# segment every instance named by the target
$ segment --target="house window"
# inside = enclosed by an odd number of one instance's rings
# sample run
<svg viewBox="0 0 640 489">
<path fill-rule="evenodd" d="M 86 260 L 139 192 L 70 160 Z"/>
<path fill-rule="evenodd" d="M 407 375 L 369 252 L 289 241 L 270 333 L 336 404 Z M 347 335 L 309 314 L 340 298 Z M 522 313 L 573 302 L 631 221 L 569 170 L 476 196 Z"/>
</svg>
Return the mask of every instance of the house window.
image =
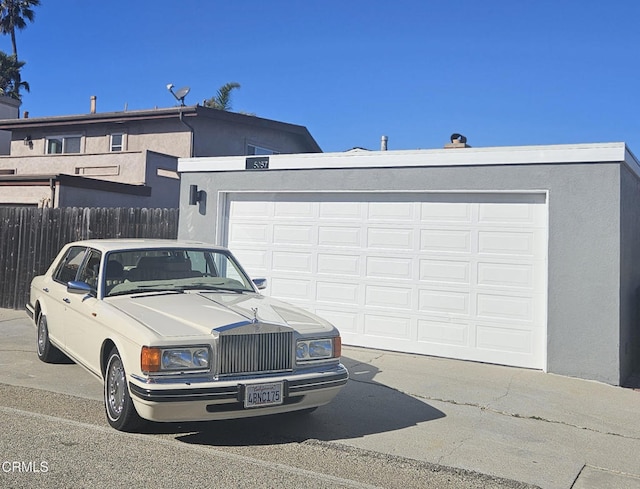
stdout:
<svg viewBox="0 0 640 489">
<path fill-rule="evenodd" d="M 46 145 L 47 154 L 56 154 L 79 153 L 81 152 L 81 136 L 55 136 L 55 137 L 46 137 L 47 144 Z"/>
<path fill-rule="evenodd" d="M 277 151 L 266 148 L 251 144 L 247 144 L 247 155 L 265 155 L 280 154 Z"/>
<path fill-rule="evenodd" d="M 118 152 L 123 151 L 124 147 L 123 143 L 124 141 L 124 135 L 121 133 L 113 133 L 115 134 L 111 134 L 110 141 L 110 151 L 113 152 Z"/>
</svg>

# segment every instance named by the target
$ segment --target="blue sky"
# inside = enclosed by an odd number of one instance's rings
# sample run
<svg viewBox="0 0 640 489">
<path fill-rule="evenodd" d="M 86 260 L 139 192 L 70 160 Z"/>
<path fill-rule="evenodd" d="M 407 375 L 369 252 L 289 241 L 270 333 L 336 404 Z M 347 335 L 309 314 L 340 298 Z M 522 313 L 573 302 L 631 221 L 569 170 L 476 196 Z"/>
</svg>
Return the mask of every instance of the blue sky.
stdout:
<svg viewBox="0 0 640 489">
<path fill-rule="evenodd" d="M 625 141 L 636 154 L 640 154 L 640 2 L 633 0 L 462 0 L 452 1 L 387 0 L 240 0 L 230 1 L 208 0 L 42 0 L 34 23 L 18 33 L 18 57 L 27 63 L 22 74 L 32 90 L 23 96 L 23 108 L 33 117 L 89 113 L 90 95 L 96 95 L 99 112 L 170 107 L 176 104 L 165 85 L 191 86 L 186 104 L 201 103 L 226 82 L 237 81 L 242 87 L 233 92 L 233 110 L 249 112 L 262 117 L 306 126 L 324 151 L 343 151 L 357 146 L 378 150 L 382 134 L 389 136 L 389 149 L 441 148 L 454 132 L 463 133 L 473 147 Z M 0 49 L 11 53 L 10 37 L 0 37 Z"/>
</svg>

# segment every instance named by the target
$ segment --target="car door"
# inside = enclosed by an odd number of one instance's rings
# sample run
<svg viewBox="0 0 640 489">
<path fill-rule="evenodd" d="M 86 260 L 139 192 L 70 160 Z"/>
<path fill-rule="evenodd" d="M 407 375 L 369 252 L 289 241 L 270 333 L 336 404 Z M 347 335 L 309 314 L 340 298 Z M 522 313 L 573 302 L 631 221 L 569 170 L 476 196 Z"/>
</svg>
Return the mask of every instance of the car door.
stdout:
<svg viewBox="0 0 640 489">
<path fill-rule="evenodd" d="M 99 302 L 97 298 L 97 291 L 100 278 L 101 262 L 102 255 L 100 251 L 89 248 L 79 270 L 76 280 L 90 286 L 90 293 L 68 292 L 65 301 L 67 316 L 69 320 L 65 330 L 66 349 L 74 359 L 99 375 L 99 360 L 100 346 L 102 342 L 102 330 L 99 323 L 96 319 Z"/>
<path fill-rule="evenodd" d="M 43 290 L 46 294 L 46 307 L 47 323 L 49 335 L 53 342 L 66 350 L 66 346 L 67 328 L 69 324 L 69 315 L 67 310 L 67 306 L 69 302 L 69 294 L 67 290 L 67 286 L 68 282 L 75 280 L 86 253 L 86 247 L 78 246 L 74 246 L 69 248 L 58 264 L 52 275 L 51 279 L 47 283 L 43 284 Z"/>
</svg>

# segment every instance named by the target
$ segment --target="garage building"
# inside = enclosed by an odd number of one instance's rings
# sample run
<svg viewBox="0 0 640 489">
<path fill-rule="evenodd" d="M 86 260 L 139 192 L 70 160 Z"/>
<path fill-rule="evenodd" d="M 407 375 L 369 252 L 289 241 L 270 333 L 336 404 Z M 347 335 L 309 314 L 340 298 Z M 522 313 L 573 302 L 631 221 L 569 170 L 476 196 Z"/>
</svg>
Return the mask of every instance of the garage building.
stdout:
<svg viewBox="0 0 640 489">
<path fill-rule="evenodd" d="M 180 159 L 181 189 L 179 237 L 226 245 L 236 254 L 251 276 L 268 278 L 267 294 L 299 305 L 332 321 L 341 331 L 344 344 L 538 369 L 620 385 L 639 366 L 640 344 L 640 164 L 623 143 L 483 148 L 462 147 L 436 150 L 382 151 Z"/>
</svg>

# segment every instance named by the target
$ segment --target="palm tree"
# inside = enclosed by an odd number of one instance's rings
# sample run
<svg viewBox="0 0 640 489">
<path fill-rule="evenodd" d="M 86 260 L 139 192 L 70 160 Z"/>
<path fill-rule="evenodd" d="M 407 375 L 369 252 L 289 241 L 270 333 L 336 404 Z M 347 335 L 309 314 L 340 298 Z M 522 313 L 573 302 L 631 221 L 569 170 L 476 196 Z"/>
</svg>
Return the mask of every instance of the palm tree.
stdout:
<svg viewBox="0 0 640 489">
<path fill-rule="evenodd" d="M 21 100 L 20 89 L 24 88 L 28 93 L 30 90 L 29 84 L 25 81 L 21 81 L 20 71 L 26 62 L 18 61 L 14 55 L 9 55 L 1 51 L 0 52 L 0 94 L 17 100 Z"/>
<path fill-rule="evenodd" d="M 17 60 L 18 58 L 15 31 L 17 29 L 21 30 L 26 28 L 27 22 L 25 21 L 33 22 L 35 17 L 35 13 L 32 8 L 40 5 L 40 0 L 0 0 L 0 33 L 10 35 L 12 44 L 13 54 Z"/>
<path fill-rule="evenodd" d="M 231 111 L 231 91 L 234 89 L 240 88 L 240 84 L 236 82 L 229 82 L 224 85 L 218 89 L 217 93 L 214 97 L 204 100 L 204 106 L 206 107 L 213 108 L 225 111 Z"/>
</svg>

